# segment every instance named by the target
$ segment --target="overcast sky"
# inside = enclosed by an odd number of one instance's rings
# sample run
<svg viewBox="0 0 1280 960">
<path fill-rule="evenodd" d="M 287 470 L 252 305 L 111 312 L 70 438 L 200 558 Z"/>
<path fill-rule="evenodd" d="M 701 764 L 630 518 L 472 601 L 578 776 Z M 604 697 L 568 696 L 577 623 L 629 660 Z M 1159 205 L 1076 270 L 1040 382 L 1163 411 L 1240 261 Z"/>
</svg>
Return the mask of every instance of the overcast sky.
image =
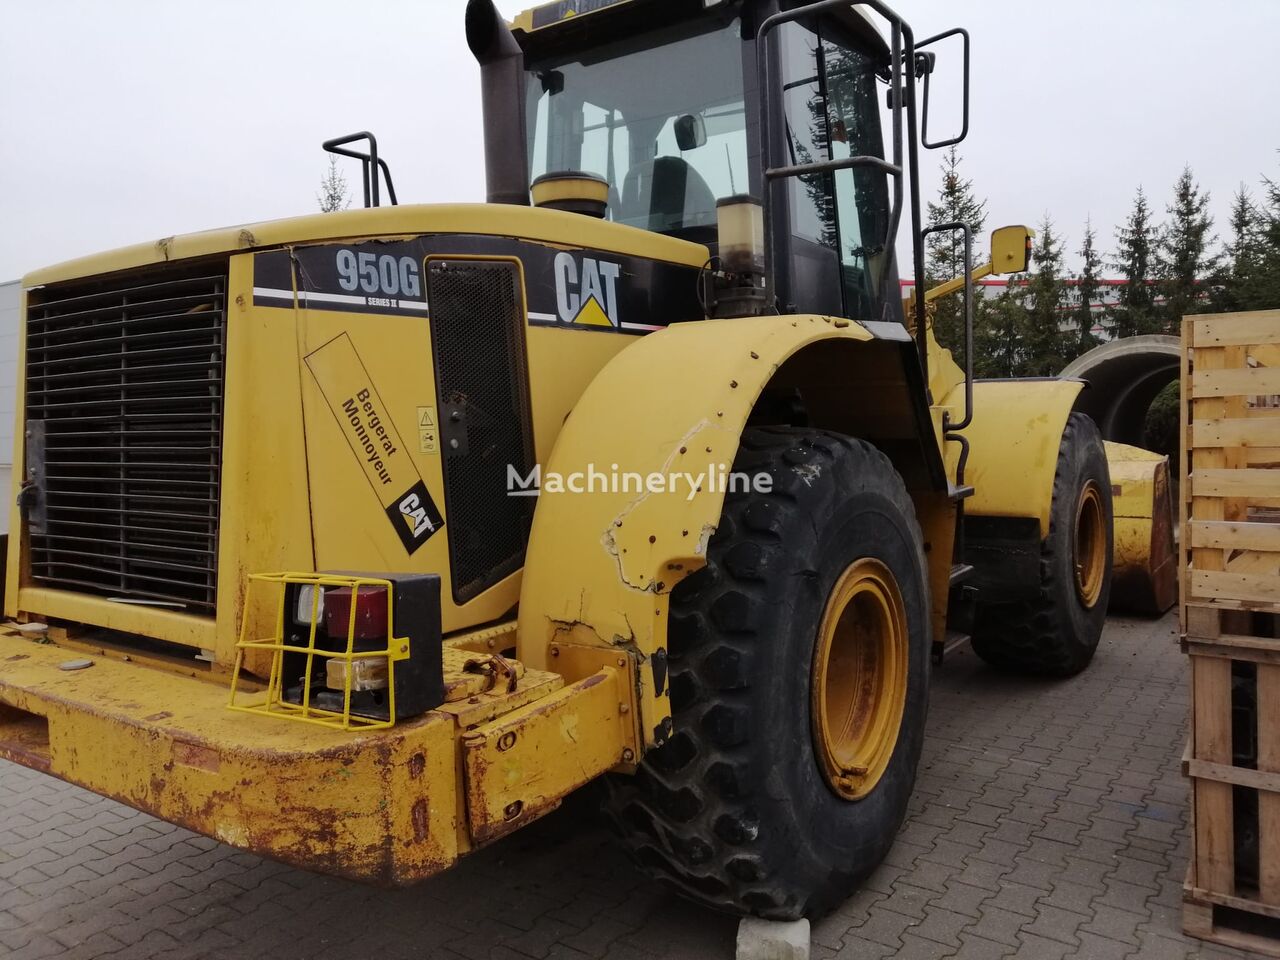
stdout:
<svg viewBox="0 0 1280 960">
<path fill-rule="evenodd" d="M 318 144 L 327 137 L 368 128 L 391 165 L 401 203 L 483 199 L 478 76 L 462 35 L 464 0 L 223 0 L 195 3 L 166 0 L 2 0 L 0 28 L 0 281 L 73 256 L 184 232 L 313 212 L 326 161 Z M 1280 0 L 1080 0 L 1011 5 L 1007 0 L 898 0 L 920 37 L 959 24 L 974 34 L 973 118 L 963 166 L 989 204 L 988 227 L 1052 216 L 1076 249 L 1084 220 L 1090 215 L 1107 251 L 1139 183 L 1145 186 L 1160 215 L 1184 163 L 1213 195 L 1213 209 L 1223 234 L 1231 194 L 1242 181 L 1255 188 L 1261 174 L 1280 177 L 1280 90 L 1273 46 L 1280 34 Z M 937 156 L 926 154 L 925 197 L 937 191 Z M 529 4 L 499 0 L 505 14 Z"/>
</svg>

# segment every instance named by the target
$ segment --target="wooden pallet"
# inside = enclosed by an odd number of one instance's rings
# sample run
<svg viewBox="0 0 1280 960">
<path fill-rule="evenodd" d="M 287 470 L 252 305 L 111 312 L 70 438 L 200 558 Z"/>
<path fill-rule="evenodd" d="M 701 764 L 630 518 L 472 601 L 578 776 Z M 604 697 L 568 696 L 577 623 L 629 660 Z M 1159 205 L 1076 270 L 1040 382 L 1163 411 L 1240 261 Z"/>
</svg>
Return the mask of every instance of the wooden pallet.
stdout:
<svg viewBox="0 0 1280 960">
<path fill-rule="evenodd" d="M 1183 771 L 1191 783 L 1192 856 L 1184 892 L 1183 926 L 1186 934 L 1280 958 L 1280 639 L 1275 639 L 1280 615 L 1238 610 L 1226 611 L 1194 606 L 1187 608 L 1190 623 L 1208 626 L 1211 620 L 1235 633 L 1221 632 L 1215 639 L 1187 635 L 1182 643 L 1191 660 L 1193 712 L 1191 737 L 1183 760 Z"/>
<path fill-rule="evenodd" d="M 1280 639 L 1254 633 L 1221 633 L 1215 638 L 1187 635 L 1182 643 L 1191 660 L 1192 696 L 1192 730 L 1182 769 L 1192 784 L 1193 839 L 1192 880 L 1196 888 L 1236 899 L 1252 899 L 1280 910 Z M 1220 611 L 1191 607 L 1189 613 L 1192 623 L 1212 617 L 1234 623 L 1234 630 L 1252 629 L 1269 635 L 1277 630 L 1276 615 L 1234 611 L 1223 617 Z M 1247 863 L 1238 862 L 1242 846 L 1256 851 Z M 1237 816 L 1243 799 L 1246 816 Z M 1257 841 L 1240 836 L 1242 829 Z"/>
<path fill-rule="evenodd" d="M 1183 932 L 1189 936 L 1270 957 L 1280 957 L 1280 917 L 1270 912 L 1260 912 L 1258 903 L 1232 898 L 1222 898 L 1196 889 L 1189 884 L 1184 887 L 1183 908 Z"/>
<path fill-rule="evenodd" d="M 1190 317 L 1184 321 L 1183 340 L 1181 544 L 1190 553 L 1182 572 L 1183 627 L 1186 631 L 1186 604 L 1200 602 L 1238 608 L 1265 606 L 1280 610 L 1280 525 L 1275 522 L 1280 510 L 1280 310 Z"/>
<path fill-rule="evenodd" d="M 1280 310 L 1253 313 L 1189 317 L 1183 323 L 1182 437 L 1180 612 L 1184 649 L 1191 659 L 1192 729 L 1183 767 L 1191 781 L 1193 853 L 1184 894 L 1184 931 L 1193 936 L 1280 957 L 1280 522 Z"/>
</svg>

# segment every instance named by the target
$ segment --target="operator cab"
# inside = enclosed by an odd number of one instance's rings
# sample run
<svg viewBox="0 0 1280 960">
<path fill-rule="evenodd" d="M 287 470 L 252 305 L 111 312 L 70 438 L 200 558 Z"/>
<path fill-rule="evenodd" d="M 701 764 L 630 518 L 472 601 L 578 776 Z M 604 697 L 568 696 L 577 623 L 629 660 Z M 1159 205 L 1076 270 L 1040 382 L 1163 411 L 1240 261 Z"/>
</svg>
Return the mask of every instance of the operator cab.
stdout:
<svg viewBox="0 0 1280 960">
<path fill-rule="evenodd" d="M 776 2 L 722 3 L 709 7 L 703 0 L 623 0 L 571 15 L 574 3 L 556 3 L 522 14 L 513 25 L 521 56 L 523 156 L 488 155 L 490 166 L 521 163 L 524 184 L 558 173 L 591 174 L 607 182 L 606 220 L 717 247 L 717 203 L 733 196 L 764 196 L 756 35 L 761 22 L 780 8 Z M 778 310 L 880 319 L 887 308 L 900 318 L 895 272 L 886 269 L 890 223 L 889 177 L 880 169 L 861 167 L 776 180 L 770 184 L 770 268 Z M 771 82 L 774 146 L 768 155 L 794 165 L 866 155 L 883 158 L 881 92 L 889 74 L 889 52 L 880 36 L 861 15 L 848 6 L 783 24 L 768 37 L 781 73 Z"/>
<path fill-rule="evenodd" d="M 740 21 L 735 17 L 729 20 L 702 18 L 608 43 L 593 50 L 528 59 L 527 114 L 530 178 L 561 171 L 589 172 L 603 177 L 609 185 L 608 220 L 707 244 L 716 241 L 716 200 L 748 191 L 750 185 Z"/>
</svg>

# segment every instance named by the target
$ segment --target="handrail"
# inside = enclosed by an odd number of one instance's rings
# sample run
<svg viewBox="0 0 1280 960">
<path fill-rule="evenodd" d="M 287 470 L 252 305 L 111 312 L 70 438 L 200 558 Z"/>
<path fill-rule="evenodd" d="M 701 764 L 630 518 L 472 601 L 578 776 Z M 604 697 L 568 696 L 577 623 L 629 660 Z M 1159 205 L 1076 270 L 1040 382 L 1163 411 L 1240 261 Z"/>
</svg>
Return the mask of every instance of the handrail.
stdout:
<svg viewBox="0 0 1280 960">
<path fill-rule="evenodd" d="M 390 202 L 393 206 L 398 204 L 389 168 L 386 162 L 378 156 L 376 137 L 367 130 L 323 141 L 322 148 L 327 152 L 360 160 L 362 165 L 362 179 L 364 203 L 365 208 L 380 206 L 380 183 L 379 170 L 385 179 Z M 343 149 L 343 145 L 365 139 L 369 145 L 369 151 L 365 153 L 349 149 Z"/>
<path fill-rule="evenodd" d="M 902 168 L 877 157 L 868 155 L 857 156 L 826 161 L 816 161 L 808 163 L 766 169 L 765 174 L 766 179 L 786 178 L 828 172 L 833 172 L 860 166 L 876 167 L 894 176 L 901 176 Z"/>
</svg>

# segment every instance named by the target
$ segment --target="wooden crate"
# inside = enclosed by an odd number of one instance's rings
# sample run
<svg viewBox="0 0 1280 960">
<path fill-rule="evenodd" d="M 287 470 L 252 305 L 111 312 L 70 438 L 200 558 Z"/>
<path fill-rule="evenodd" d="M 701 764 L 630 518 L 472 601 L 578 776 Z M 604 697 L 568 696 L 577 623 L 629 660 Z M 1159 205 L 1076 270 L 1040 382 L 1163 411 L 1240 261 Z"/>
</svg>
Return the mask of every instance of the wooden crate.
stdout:
<svg viewBox="0 0 1280 960">
<path fill-rule="evenodd" d="M 1280 310 L 1190 317 L 1184 321 L 1183 338 L 1181 544 L 1189 552 L 1182 579 L 1183 630 L 1187 630 L 1186 605 L 1197 601 L 1226 608 L 1280 610 L 1280 500 Z"/>
<path fill-rule="evenodd" d="M 1183 768 L 1192 785 L 1192 857 L 1184 893 L 1184 929 L 1188 934 L 1280 957 L 1280 522 L 1280 311 L 1188 317 L 1183 326 L 1182 395 L 1182 452 L 1180 606 L 1183 646 L 1191 659 L 1192 725 Z"/>
<path fill-rule="evenodd" d="M 1191 661 L 1192 703 L 1191 735 L 1182 770 L 1192 781 L 1193 851 L 1190 875 L 1191 887 L 1207 900 L 1205 893 L 1235 900 L 1248 899 L 1273 907 L 1280 917 L 1280 645 L 1278 616 L 1234 611 L 1224 616 L 1218 611 L 1190 607 L 1190 624 L 1204 626 L 1204 634 L 1215 633 L 1220 621 L 1235 633 L 1219 632 L 1213 636 L 1186 635 L 1182 644 Z"/>
<path fill-rule="evenodd" d="M 1193 893 L 1188 892 L 1184 894 L 1183 913 L 1183 930 L 1187 935 L 1269 957 L 1280 957 L 1280 919 L 1272 915 L 1258 912 L 1256 904 L 1245 902 L 1243 908 L 1196 898 Z"/>
<path fill-rule="evenodd" d="M 1183 639 L 1183 649 L 1190 655 L 1192 686 L 1192 727 L 1182 769 L 1191 782 L 1192 854 L 1184 890 L 1183 928 L 1186 934 L 1280 958 L 1280 624 L 1280 614 L 1189 605 L 1186 610 L 1190 631 Z"/>
</svg>

